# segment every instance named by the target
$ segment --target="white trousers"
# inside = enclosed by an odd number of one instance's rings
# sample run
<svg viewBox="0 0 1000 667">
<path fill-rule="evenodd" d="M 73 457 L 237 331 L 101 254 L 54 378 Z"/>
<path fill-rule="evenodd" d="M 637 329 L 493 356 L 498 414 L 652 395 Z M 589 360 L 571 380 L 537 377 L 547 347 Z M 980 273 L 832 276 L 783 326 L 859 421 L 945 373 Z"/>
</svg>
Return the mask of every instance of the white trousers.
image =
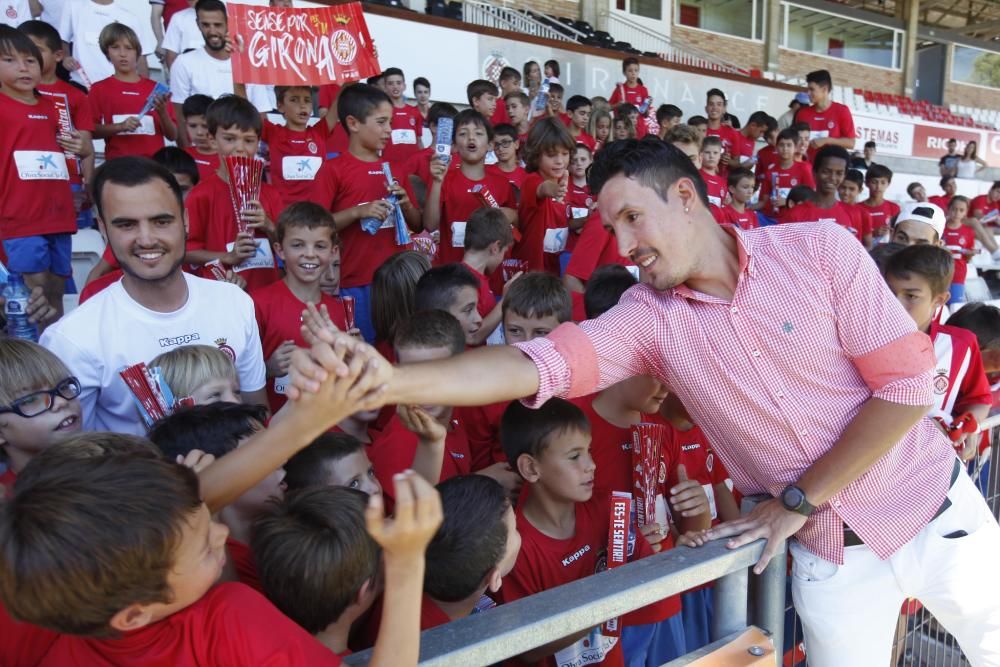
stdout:
<svg viewBox="0 0 1000 667">
<path fill-rule="evenodd" d="M 789 546 L 793 559 L 792 590 L 795 607 L 802 621 L 806 653 L 810 667 L 886 667 L 890 663 L 894 633 L 902 604 L 907 597 L 917 598 L 956 639 L 967 657 L 975 667 L 1000 665 L 1000 529 L 979 491 L 967 475 L 960 475 L 948 493 L 953 505 L 886 561 L 879 560 L 866 545 L 847 547 L 842 567 L 816 556 L 792 539 Z"/>
</svg>

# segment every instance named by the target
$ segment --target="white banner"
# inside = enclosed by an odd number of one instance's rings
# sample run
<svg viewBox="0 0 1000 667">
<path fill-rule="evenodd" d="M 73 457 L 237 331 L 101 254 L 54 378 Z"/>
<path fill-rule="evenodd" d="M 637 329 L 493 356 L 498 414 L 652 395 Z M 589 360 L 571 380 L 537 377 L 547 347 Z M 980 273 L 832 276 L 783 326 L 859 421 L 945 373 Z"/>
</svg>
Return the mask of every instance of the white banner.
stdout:
<svg viewBox="0 0 1000 667">
<path fill-rule="evenodd" d="M 878 117 L 860 114 L 854 114 L 854 119 L 857 139 L 855 148 L 861 150 L 867 141 L 875 141 L 877 145 L 877 150 L 879 154 L 909 157 L 913 155 L 913 148 L 914 128 L 913 124 L 888 120 Z"/>
</svg>

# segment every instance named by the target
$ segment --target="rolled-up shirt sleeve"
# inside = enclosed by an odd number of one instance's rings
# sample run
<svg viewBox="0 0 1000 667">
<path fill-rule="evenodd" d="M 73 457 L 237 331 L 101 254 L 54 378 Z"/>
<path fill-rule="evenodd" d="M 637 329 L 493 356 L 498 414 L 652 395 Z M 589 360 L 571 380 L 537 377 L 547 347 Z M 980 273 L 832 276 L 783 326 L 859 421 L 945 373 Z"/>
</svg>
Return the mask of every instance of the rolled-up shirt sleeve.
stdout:
<svg viewBox="0 0 1000 667">
<path fill-rule="evenodd" d="M 928 336 L 916 330 L 916 325 L 889 289 L 883 277 L 865 250 L 849 232 L 838 227 L 836 233 L 825 235 L 818 251 L 818 262 L 830 283 L 835 318 L 841 344 L 875 398 L 904 405 L 929 405 L 933 404 L 932 371 L 935 361 L 933 346 Z"/>
<path fill-rule="evenodd" d="M 539 375 L 539 389 L 536 395 L 524 401 L 529 407 L 539 407 L 552 397 L 571 398 L 587 395 L 635 375 L 655 373 L 655 365 L 652 360 L 655 348 L 650 337 L 652 312 L 648 304 L 642 302 L 641 293 L 634 288 L 623 296 L 620 304 L 594 320 L 585 321 L 578 325 L 571 323 L 562 324 L 545 337 L 514 345 L 528 356 L 537 367 Z"/>
</svg>

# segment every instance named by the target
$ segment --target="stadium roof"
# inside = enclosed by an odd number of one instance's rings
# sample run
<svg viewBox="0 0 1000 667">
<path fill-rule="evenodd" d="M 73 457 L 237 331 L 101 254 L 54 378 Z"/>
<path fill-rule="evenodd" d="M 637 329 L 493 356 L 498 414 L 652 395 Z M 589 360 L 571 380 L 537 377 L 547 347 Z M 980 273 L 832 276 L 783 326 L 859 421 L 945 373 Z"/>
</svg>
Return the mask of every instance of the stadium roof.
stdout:
<svg viewBox="0 0 1000 667">
<path fill-rule="evenodd" d="M 932 34 L 943 39 L 954 39 L 961 42 L 963 37 L 987 41 L 1000 42 L 1000 0 L 920 0 L 920 22 L 923 34 Z M 840 4 L 901 19 L 904 15 L 904 10 L 907 0 L 840 0 Z"/>
</svg>

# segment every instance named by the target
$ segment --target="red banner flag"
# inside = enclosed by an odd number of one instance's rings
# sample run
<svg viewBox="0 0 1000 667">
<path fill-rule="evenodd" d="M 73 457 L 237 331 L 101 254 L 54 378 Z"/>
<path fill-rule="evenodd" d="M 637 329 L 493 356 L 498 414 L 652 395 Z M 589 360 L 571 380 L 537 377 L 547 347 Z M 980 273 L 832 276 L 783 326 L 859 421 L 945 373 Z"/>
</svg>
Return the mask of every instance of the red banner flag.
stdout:
<svg viewBox="0 0 1000 667">
<path fill-rule="evenodd" d="M 312 8 L 276 8 L 227 3 L 229 22 L 234 32 L 234 48 L 232 54 L 233 78 L 237 83 L 311 86 L 356 81 L 378 74 L 381 70 L 363 14 L 361 2 L 354 2 L 330 7 Z"/>
</svg>

